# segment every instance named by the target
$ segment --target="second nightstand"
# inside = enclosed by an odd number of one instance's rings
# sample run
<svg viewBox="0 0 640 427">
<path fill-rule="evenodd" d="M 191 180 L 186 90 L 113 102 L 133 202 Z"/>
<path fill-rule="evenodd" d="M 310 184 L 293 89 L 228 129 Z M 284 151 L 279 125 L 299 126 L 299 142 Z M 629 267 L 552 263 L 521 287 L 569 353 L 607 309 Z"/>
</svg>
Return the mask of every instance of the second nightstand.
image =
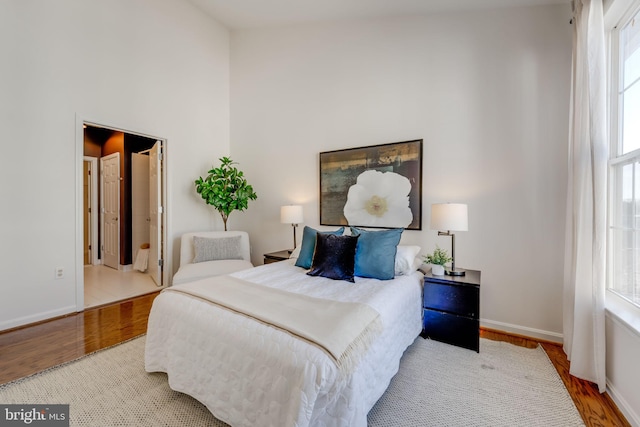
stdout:
<svg viewBox="0 0 640 427">
<path fill-rule="evenodd" d="M 290 250 L 280 250 L 282 251 L 273 252 L 264 254 L 264 264 L 267 264 L 282 261 L 289 259 L 290 254 Z"/>
<path fill-rule="evenodd" d="M 465 276 L 433 276 L 430 270 L 424 273 L 423 314 L 423 331 L 421 335 L 424 338 L 429 338 L 469 349 L 479 352 L 479 315 L 480 281 L 481 271 L 467 270 Z"/>
</svg>

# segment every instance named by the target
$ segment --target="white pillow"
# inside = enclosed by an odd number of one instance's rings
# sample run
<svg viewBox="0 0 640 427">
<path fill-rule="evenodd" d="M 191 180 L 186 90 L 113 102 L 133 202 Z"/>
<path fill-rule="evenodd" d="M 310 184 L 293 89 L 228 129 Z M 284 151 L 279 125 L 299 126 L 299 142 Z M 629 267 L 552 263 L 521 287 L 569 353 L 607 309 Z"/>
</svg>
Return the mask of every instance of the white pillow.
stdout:
<svg viewBox="0 0 640 427">
<path fill-rule="evenodd" d="M 398 245 L 395 261 L 395 276 L 410 274 L 418 269 L 422 262 L 417 258 L 416 258 L 421 249 L 419 246 L 405 245 Z"/>
<path fill-rule="evenodd" d="M 297 246 L 292 252 L 289 257 L 290 258 L 298 258 L 301 250 L 301 246 Z"/>
</svg>

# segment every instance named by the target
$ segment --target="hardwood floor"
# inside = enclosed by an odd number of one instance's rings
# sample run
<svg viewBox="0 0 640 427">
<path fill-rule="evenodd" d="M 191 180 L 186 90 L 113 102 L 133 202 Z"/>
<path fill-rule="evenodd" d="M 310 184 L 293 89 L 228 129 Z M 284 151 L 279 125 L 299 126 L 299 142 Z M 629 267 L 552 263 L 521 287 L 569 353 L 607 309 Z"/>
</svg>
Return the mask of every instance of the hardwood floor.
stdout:
<svg viewBox="0 0 640 427">
<path fill-rule="evenodd" d="M 76 359 L 82 356 L 119 343 L 140 335 L 146 332 L 148 315 L 153 301 L 159 292 L 155 292 L 124 301 L 86 310 L 82 312 L 29 326 L 0 333 L 0 384 L 20 378 L 59 364 Z"/>
<path fill-rule="evenodd" d="M 158 292 L 138 297 L 45 322 L 0 333 L 0 384 L 20 378 L 77 358 L 103 348 L 109 347 L 145 333 L 151 305 Z M 484 338 L 509 342 L 516 345 L 532 348 L 541 344 L 559 373 L 576 405 L 587 427 L 630 426 L 613 402 L 606 393 L 601 395 L 594 384 L 571 377 L 568 372 L 569 364 L 560 345 L 483 329 L 480 334 Z"/>
</svg>

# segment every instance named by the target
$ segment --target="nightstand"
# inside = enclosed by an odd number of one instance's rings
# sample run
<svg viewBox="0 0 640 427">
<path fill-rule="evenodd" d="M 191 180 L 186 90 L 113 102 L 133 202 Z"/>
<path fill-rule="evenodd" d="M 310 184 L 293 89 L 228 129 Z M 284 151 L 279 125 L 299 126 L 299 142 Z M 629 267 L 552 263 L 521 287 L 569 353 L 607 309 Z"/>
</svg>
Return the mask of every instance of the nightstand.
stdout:
<svg viewBox="0 0 640 427">
<path fill-rule="evenodd" d="M 273 252 L 264 254 L 264 264 L 268 264 L 276 262 L 283 261 L 289 259 L 290 254 L 290 250 L 280 250 L 282 251 Z"/>
<path fill-rule="evenodd" d="M 476 270 L 466 270 L 465 276 L 434 276 L 429 269 L 424 274 L 423 309 L 423 331 L 421 336 L 479 352 L 479 312 L 480 282 L 481 272 Z"/>
</svg>

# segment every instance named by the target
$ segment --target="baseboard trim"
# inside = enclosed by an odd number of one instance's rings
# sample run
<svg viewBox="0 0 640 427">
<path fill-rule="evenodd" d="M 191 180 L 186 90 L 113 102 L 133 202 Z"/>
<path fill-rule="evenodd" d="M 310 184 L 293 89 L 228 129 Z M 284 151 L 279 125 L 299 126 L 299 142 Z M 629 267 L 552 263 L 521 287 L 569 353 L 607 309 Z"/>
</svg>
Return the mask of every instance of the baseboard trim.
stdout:
<svg viewBox="0 0 640 427">
<path fill-rule="evenodd" d="M 616 389 L 612 385 L 608 378 L 607 383 L 606 390 L 610 397 L 627 420 L 632 426 L 636 427 L 640 427 L 640 418 L 630 406 L 628 403 Z"/>
<path fill-rule="evenodd" d="M 77 313 L 76 306 L 74 305 L 62 308 L 45 312 L 43 312 L 32 315 L 11 319 L 8 321 L 0 323 L 0 332 L 6 332 L 11 329 L 24 327 L 25 326 L 51 320 L 55 318 L 62 317 L 67 315 Z"/>
<path fill-rule="evenodd" d="M 480 326 L 485 328 L 517 335 L 556 343 L 563 343 L 563 334 L 541 330 L 533 328 L 496 321 L 485 319 L 480 319 Z"/>
</svg>

